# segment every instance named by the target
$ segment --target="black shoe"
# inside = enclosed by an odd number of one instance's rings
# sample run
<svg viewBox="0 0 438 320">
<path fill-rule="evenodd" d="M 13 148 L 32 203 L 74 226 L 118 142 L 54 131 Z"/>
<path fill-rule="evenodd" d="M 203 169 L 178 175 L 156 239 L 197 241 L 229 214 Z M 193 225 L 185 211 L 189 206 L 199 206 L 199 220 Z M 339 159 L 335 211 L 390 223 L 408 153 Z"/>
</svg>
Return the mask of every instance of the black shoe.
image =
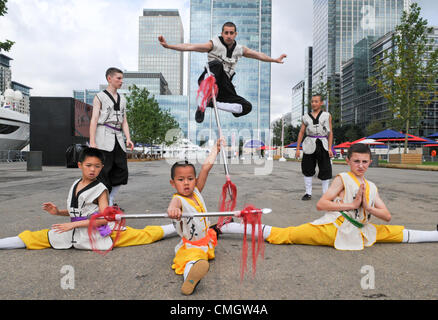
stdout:
<svg viewBox="0 0 438 320">
<path fill-rule="evenodd" d="M 195 119 L 197 123 L 201 123 L 205 120 L 204 119 L 205 112 L 201 111 L 199 107 L 198 108 L 195 114 Z"/>
<path fill-rule="evenodd" d="M 216 232 L 217 238 L 217 239 L 220 237 L 218 236 L 222 234 L 222 232 L 218 226 L 219 225 L 215 224 L 211 226 L 210 225 L 210 229 L 212 229 Z M 232 218 L 228 221 L 225 220 L 225 221 L 224 225 L 228 223 L 234 222 L 234 219 L 231 217 Z"/>
<path fill-rule="evenodd" d="M 222 233 L 220 229 L 218 228 L 217 224 L 213 224 L 215 225 L 210 226 L 210 229 L 213 229 L 216 233 L 217 239 L 219 239 L 219 235 L 223 234 Z"/>
<path fill-rule="evenodd" d="M 306 201 L 311 200 L 311 195 L 307 194 L 306 194 L 302 197 L 301 201 L 302 200 Z"/>
</svg>

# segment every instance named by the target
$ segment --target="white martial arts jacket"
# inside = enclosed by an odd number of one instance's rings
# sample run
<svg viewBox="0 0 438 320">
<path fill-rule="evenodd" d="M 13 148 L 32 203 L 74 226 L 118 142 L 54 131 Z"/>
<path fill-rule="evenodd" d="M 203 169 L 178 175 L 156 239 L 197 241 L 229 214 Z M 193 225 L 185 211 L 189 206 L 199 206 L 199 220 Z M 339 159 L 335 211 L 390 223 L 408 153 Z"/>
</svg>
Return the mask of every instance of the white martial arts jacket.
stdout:
<svg viewBox="0 0 438 320">
<path fill-rule="evenodd" d="M 376 241 L 377 232 L 376 227 L 369 222 L 371 215 L 365 211 L 361 206 L 359 209 L 347 211 L 344 212 L 351 218 L 363 224 L 363 228 L 359 228 L 353 225 L 351 222 L 344 218 L 344 222 L 340 226 L 334 222 L 342 215 L 340 212 L 328 212 L 321 218 L 310 223 L 313 225 L 334 224 L 337 228 L 336 238 L 334 244 L 334 248 L 341 250 L 362 250 L 364 246 L 369 247 L 373 245 Z M 360 183 L 353 173 L 349 172 L 348 173 L 344 172 L 339 174 L 344 184 L 344 198 L 341 200 L 345 203 L 352 203 L 360 187 Z M 377 195 L 377 188 L 375 184 L 370 181 L 364 179 L 366 200 L 369 206 L 374 207 Z"/>
<path fill-rule="evenodd" d="M 212 40 L 213 46 L 212 50 L 208 52 L 208 62 L 216 60 L 222 62 L 224 69 L 225 73 L 227 74 L 229 78 L 232 78 L 235 73 L 235 67 L 238 61 L 243 55 L 243 46 L 235 42 L 234 46 L 230 49 L 228 49 L 227 45 L 223 42 L 222 37 L 214 37 Z"/>
<path fill-rule="evenodd" d="M 302 119 L 302 123 L 306 126 L 306 137 L 303 142 L 303 152 L 306 154 L 313 154 L 316 149 L 316 141 L 317 139 L 321 140 L 323 146 L 326 151 L 328 151 L 328 136 L 330 132 L 330 113 L 323 111 L 321 111 L 315 120 L 311 115 L 311 113 L 305 114 Z"/>
<path fill-rule="evenodd" d="M 196 217 L 191 218 L 183 218 L 179 221 L 173 219 L 172 221 L 179 236 L 180 236 L 191 242 L 194 242 L 202 239 L 206 237 L 208 232 L 208 228 L 210 224 L 208 217 L 202 218 Z M 192 200 L 182 196 L 175 194 L 174 197 L 178 197 L 181 201 L 182 205 L 182 213 L 197 213 L 200 212 L 196 210 L 195 204 Z M 194 193 L 201 207 L 202 212 L 207 212 L 205 203 L 203 198 L 197 187 L 195 188 Z M 194 246 L 189 243 L 186 243 L 186 248 L 197 247 L 195 248 L 200 248 L 206 252 L 208 251 L 209 246 Z M 175 248 L 175 253 L 184 245 L 184 241 L 182 239 Z"/>
<path fill-rule="evenodd" d="M 76 190 L 81 178 L 75 181 L 70 189 L 67 200 L 67 206 L 69 213 L 71 219 L 82 219 L 89 218 L 93 214 L 99 212 L 99 207 L 96 200 L 101 194 L 107 190 L 104 184 L 98 181 L 93 182 L 78 192 L 76 197 Z M 70 249 L 72 246 L 77 249 L 92 250 L 88 234 L 88 228 L 74 228 L 76 229 L 61 233 L 56 233 L 53 229 L 49 230 L 48 235 L 50 245 L 55 249 Z M 110 236 L 102 237 L 99 231 L 95 231 L 94 236 L 96 240 L 95 248 L 102 251 L 107 250 L 112 246 L 112 240 Z"/>
<path fill-rule="evenodd" d="M 122 95 L 118 94 L 117 102 L 114 98 L 108 91 L 105 90 L 95 94 L 101 103 L 101 107 L 95 138 L 96 145 L 98 149 L 110 152 L 114 149 L 116 138 L 124 152 L 126 152 L 126 146 L 124 136 L 122 129 L 122 125 L 124 118 L 126 115 L 126 98 Z"/>
</svg>

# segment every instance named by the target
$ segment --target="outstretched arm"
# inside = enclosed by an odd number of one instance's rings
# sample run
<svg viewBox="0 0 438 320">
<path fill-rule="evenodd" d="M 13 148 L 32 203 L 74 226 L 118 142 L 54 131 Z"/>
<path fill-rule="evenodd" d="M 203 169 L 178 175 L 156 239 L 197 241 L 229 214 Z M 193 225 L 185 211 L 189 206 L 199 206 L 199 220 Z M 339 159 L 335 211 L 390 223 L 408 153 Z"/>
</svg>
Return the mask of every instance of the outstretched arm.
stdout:
<svg viewBox="0 0 438 320">
<path fill-rule="evenodd" d="M 59 224 L 54 224 L 52 225 L 52 229 L 57 233 L 62 233 L 71 230 L 75 228 L 88 228 L 90 220 L 86 218 L 86 220 L 72 222 Z M 98 197 L 98 201 L 99 211 L 103 212 L 108 205 L 108 191 L 106 190 Z M 107 224 L 107 221 L 104 219 L 97 219 L 96 222 L 96 226 L 99 226 Z M 67 214 L 68 216 L 68 212 L 67 210 Z"/>
<path fill-rule="evenodd" d="M 278 63 L 283 64 L 283 59 L 287 57 L 287 55 L 286 54 L 282 54 L 279 58 L 275 59 L 272 58 L 265 54 L 264 53 L 255 51 L 246 47 L 244 47 L 243 52 L 243 56 L 249 58 L 255 59 L 266 62 Z"/>
<path fill-rule="evenodd" d="M 212 49 L 213 45 L 211 41 L 208 42 L 203 44 L 185 44 L 187 43 L 172 45 L 168 44 L 163 36 L 159 36 L 158 39 L 159 42 L 164 48 L 179 51 L 189 51 L 204 52 L 208 52 Z"/>
<path fill-rule="evenodd" d="M 220 151 L 221 146 L 224 142 L 224 140 L 225 139 L 221 138 L 217 140 L 216 146 L 213 147 L 209 155 L 202 166 L 201 170 L 198 176 L 196 186 L 201 193 L 205 185 L 209 172 L 213 166 L 217 156 Z"/>
</svg>

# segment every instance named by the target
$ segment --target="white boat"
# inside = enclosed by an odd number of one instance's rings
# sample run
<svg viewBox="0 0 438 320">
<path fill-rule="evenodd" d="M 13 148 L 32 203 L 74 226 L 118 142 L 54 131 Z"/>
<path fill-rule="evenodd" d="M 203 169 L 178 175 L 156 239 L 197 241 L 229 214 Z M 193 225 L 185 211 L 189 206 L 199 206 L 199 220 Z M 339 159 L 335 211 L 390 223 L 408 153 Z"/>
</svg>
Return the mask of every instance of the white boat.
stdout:
<svg viewBox="0 0 438 320">
<path fill-rule="evenodd" d="M 0 105 L 0 150 L 21 150 L 29 144 L 30 134 L 30 119 L 29 115 L 18 112 L 11 109 L 7 106 L 1 107 Z"/>
</svg>

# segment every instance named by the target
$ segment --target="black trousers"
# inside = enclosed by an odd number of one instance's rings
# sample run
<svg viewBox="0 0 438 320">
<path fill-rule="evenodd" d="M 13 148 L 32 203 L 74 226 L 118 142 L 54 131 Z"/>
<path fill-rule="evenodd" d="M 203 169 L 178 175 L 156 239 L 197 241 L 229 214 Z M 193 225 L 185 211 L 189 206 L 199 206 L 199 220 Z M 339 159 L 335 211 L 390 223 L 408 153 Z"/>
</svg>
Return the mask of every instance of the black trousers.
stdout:
<svg viewBox="0 0 438 320">
<path fill-rule="evenodd" d="M 223 64 L 219 61 L 210 61 L 209 64 L 210 71 L 214 74 L 218 88 L 218 94 L 216 100 L 218 102 L 238 104 L 242 105 L 242 113 L 233 113 L 234 117 L 239 117 L 244 116 L 250 113 L 252 109 L 252 104 L 248 101 L 242 97 L 237 95 L 235 88 L 231 80 L 225 72 L 223 68 Z M 202 81 L 207 71 L 205 70 L 199 78 L 198 83 L 199 85 Z"/>
<path fill-rule="evenodd" d="M 115 144 L 114 148 L 112 152 L 101 150 L 104 154 L 105 158 L 104 162 L 104 166 L 99 175 L 98 180 L 105 184 L 110 193 L 113 186 L 126 185 L 128 181 L 128 175 L 127 156 L 119 144 L 117 139 L 115 139 Z"/>
<path fill-rule="evenodd" d="M 303 175 L 307 177 L 311 177 L 315 175 L 316 171 L 315 171 L 317 163 L 318 165 L 319 172 L 318 175 L 318 179 L 323 180 L 327 180 L 332 178 L 332 168 L 329 153 L 324 148 L 322 144 L 321 140 L 317 139 L 316 142 L 316 148 L 314 154 L 303 154 L 303 158 L 301 163 L 301 167 Z"/>
</svg>

